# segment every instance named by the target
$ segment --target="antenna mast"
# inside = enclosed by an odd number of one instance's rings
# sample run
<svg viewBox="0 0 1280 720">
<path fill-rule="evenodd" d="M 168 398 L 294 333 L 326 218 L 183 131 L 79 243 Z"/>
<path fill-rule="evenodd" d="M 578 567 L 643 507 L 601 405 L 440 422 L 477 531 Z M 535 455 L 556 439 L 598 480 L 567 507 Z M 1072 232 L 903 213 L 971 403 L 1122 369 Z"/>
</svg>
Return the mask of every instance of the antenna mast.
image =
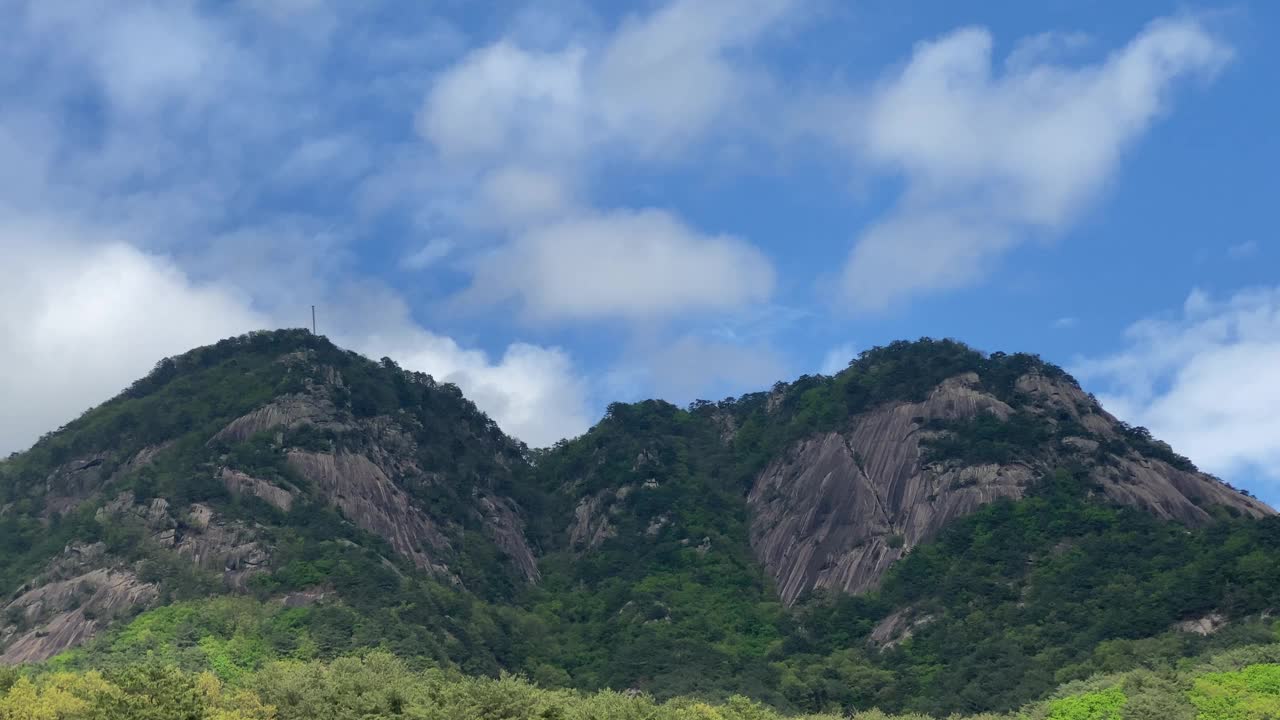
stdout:
<svg viewBox="0 0 1280 720">
<path fill-rule="evenodd" d="M 315 305 L 311 305 L 312 323 L 312 327 L 313 335 L 317 335 L 316 328 L 316 314 Z"/>
</svg>

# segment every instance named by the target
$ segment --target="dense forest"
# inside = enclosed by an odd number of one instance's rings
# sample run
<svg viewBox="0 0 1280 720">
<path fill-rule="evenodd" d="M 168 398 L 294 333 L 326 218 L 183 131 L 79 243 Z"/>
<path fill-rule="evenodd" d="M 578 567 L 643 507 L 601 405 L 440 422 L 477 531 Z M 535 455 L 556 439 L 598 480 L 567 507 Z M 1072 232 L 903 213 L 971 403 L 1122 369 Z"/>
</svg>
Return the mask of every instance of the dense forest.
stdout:
<svg viewBox="0 0 1280 720">
<path fill-rule="evenodd" d="M 478 678 L 434 668 L 416 671 L 389 653 L 373 652 L 329 661 L 276 661 L 253 672 L 234 674 L 229 680 L 214 672 L 189 672 L 164 662 L 148 660 L 103 671 L 73 672 L 50 668 L 0 671 L 0 719 L 15 720 L 390 720 L 405 718 L 428 720 L 776 720 L 791 716 L 800 720 L 930 720 L 922 714 L 890 715 L 877 710 L 840 714 L 788 716 L 741 695 L 715 702 L 686 698 L 659 701 L 646 693 L 603 691 L 592 693 L 542 688 L 522 677 Z M 1280 715 L 1280 644 L 1239 649 L 1181 669 L 1145 670 L 1100 676 L 1064 686 L 1047 699 L 1006 714 L 949 715 L 950 720 L 1270 720 Z"/>
<path fill-rule="evenodd" d="M 0 718 L 522 717 L 769 718 L 782 713 L 1011 713 L 1034 718 L 1271 718 L 1280 680 L 1271 611 L 1280 604 L 1280 520 L 1206 504 L 1204 520 L 1186 525 L 1110 499 L 1098 486 L 1098 470 L 1120 459 L 1195 473 L 1195 466 L 1141 428 L 1090 429 L 1068 411 L 1036 405 L 1018 383 L 1029 375 L 1074 386 L 1062 370 L 1031 355 L 983 354 L 954 341 L 924 340 L 869 350 L 835 376 L 807 376 L 764 392 L 682 408 L 659 401 L 611 405 L 602 422 L 580 437 L 537 451 L 508 438 L 451 384 L 350 353 L 302 330 L 239 337 L 160 362 L 149 376 L 0 465 L 0 588 L 6 595 L 0 642 L 45 643 L 56 624 L 74 622 L 93 638 L 16 669 L 0 670 Z M 854 595 L 817 588 L 786 604 L 752 549 L 747 493 L 764 468 L 808 437 L 842 431 L 861 413 L 923 402 L 944 380 L 967 374 L 975 378 L 965 390 L 1009 411 L 942 420 L 910 419 L 920 436 L 920 463 L 943 471 L 1012 465 L 1036 470 L 1014 497 L 993 497 L 910 549 L 890 535 L 887 547 L 905 550 L 870 591 Z M 101 573 L 138 591 L 138 602 L 106 602 Z M 326 462 L 351 468 L 361 483 L 310 471 Z M 1204 621 L 1210 629 L 1191 633 L 1183 625 Z"/>
</svg>

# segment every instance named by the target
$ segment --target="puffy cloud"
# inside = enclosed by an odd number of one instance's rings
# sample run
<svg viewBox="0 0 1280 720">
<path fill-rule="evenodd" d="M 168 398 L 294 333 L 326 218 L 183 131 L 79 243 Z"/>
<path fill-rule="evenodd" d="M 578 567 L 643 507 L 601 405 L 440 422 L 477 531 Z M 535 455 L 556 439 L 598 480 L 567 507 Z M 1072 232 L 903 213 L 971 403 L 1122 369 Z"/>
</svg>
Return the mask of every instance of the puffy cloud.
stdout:
<svg viewBox="0 0 1280 720">
<path fill-rule="evenodd" d="M 622 25 L 601 54 L 590 81 L 599 114 L 609 131 L 631 142 L 634 149 L 648 155 L 669 154 L 696 138 L 725 113 L 743 104 L 757 89 L 758 79 L 731 53 L 749 47 L 798 5 L 792 0 L 675 0 L 647 17 L 633 17 Z"/>
<path fill-rule="evenodd" d="M 767 299 L 773 288 L 774 272 L 764 255 L 748 244 L 731 236 L 708 236 L 691 229 L 669 214 L 659 210 L 582 215 L 533 229 L 481 259 L 476 268 L 474 282 L 463 297 L 472 302 L 492 303 L 519 298 L 528 314 L 536 318 L 598 319 L 612 317 L 644 318 L 668 316 L 685 311 L 726 310 Z"/>
<path fill-rule="evenodd" d="M 250 330 L 302 324 L 303 318 L 283 304 L 271 310 L 257 310 L 248 295 L 226 280 L 196 281 L 166 256 L 144 252 L 125 241 L 101 236 L 100 232 L 63 224 L 10 221 L 0 225 L 0 245 L 5 248 L 8 276 L 0 288 L 0 406 L 22 410 L 5 414 L 0 426 L 0 453 L 23 449 L 43 433 L 67 422 L 89 407 L 107 399 L 150 370 L 159 359 Z M 400 295 L 376 286 L 326 292 L 322 312 L 323 331 L 341 344 L 376 358 L 389 355 L 403 366 L 455 383 L 506 431 L 534 445 L 544 445 L 586 430 L 590 415 L 585 386 L 565 351 L 516 341 L 496 360 L 414 323 Z"/>
<path fill-rule="evenodd" d="M 465 225 L 503 229 L 505 244 L 476 261 L 475 279 L 465 298 L 490 302 L 515 298 L 526 302 L 526 317 L 545 319 L 664 316 L 682 310 L 726 309 L 766 299 L 773 286 L 772 270 L 764 256 L 740 239 L 703 236 L 664 210 L 594 211 L 576 192 L 592 169 L 606 158 L 622 157 L 639 162 L 668 157 L 697 140 L 747 98 L 756 84 L 753 74 L 730 55 L 756 41 L 795 5 L 791 0 L 675 0 L 647 15 L 629 17 L 612 33 L 595 41 L 551 51 L 526 49 L 507 39 L 474 51 L 438 75 L 418 117 L 420 134 L 474 187 L 459 213 Z"/>
<path fill-rule="evenodd" d="M 792 0 L 674 0 L 646 16 L 633 16 L 595 46 L 570 45 L 558 51 L 528 50 L 506 39 L 473 51 L 436 77 L 419 117 L 419 131 L 446 157 L 476 161 L 510 158 L 572 160 L 587 148 L 613 142 L 641 155 L 674 150 L 693 140 L 749 96 L 755 82 L 752 73 L 729 55 L 754 43 L 797 4 Z"/>
<path fill-rule="evenodd" d="M 521 228 L 555 219 L 568 213 L 574 205 L 572 188 L 567 187 L 567 179 L 555 173 L 514 165 L 507 165 L 498 168 L 484 178 L 476 207 L 479 216 L 473 219 L 477 225 L 495 225 L 511 228 Z"/>
<path fill-rule="evenodd" d="M 497 421 L 505 432 L 535 447 L 548 446 L 563 438 L 578 436 L 590 426 L 594 412 L 588 401 L 587 384 L 576 372 L 570 357 L 564 350 L 517 342 L 508 346 L 501 357 L 494 361 L 483 352 L 461 348 L 453 339 L 415 328 L 407 328 L 403 333 L 389 337 L 353 338 L 352 346 L 373 357 L 390 356 L 405 368 L 430 373 L 439 380 L 457 384 L 468 398 Z"/>
<path fill-rule="evenodd" d="M 108 240 L 88 243 L 78 239 L 82 229 L 56 225 L 8 222 L 0 226 L 0 245 L 5 248 L 6 278 L 0 285 L 0 405 L 10 409 L 0 422 L 0 452 L 24 448 L 44 432 L 70 421 L 90 406 L 109 398 L 149 371 L 157 360 L 229 336 L 271 325 L 268 319 L 252 309 L 242 294 L 215 284 L 194 283 L 168 259 L 144 253 L 126 243 Z"/>
<path fill-rule="evenodd" d="M 1190 294 L 1177 316 L 1143 319 L 1126 331 L 1127 347 L 1113 354 L 1079 361 L 1073 370 L 1086 384 L 1097 386 L 1103 403 L 1121 418 L 1147 428 L 1206 469 L 1256 488 L 1267 483 L 1273 496 L 1280 488 L 1280 373 L 1280 287 L 1246 290 L 1220 301 L 1197 289 Z"/>
<path fill-rule="evenodd" d="M 342 345 L 374 358 L 389 357 L 408 369 L 429 373 L 438 380 L 456 383 L 477 406 L 493 417 L 504 431 L 534 446 L 544 446 L 587 430 L 593 413 L 586 381 L 579 375 L 567 351 L 556 347 L 545 347 L 519 341 L 511 343 L 496 360 L 481 350 L 465 348 L 451 338 L 429 331 L 416 322 L 402 296 L 380 284 L 366 281 L 336 288 L 324 310 L 325 320 L 320 330 Z"/>
<path fill-rule="evenodd" d="M 842 277 L 846 297 L 856 309 L 874 310 L 913 294 L 968 285 L 981 278 L 994 258 L 1028 238 L 1065 229 L 1112 176 L 1122 151 L 1139 137 L 1165 106 L 1175 81 L 1193 73 L 1210 74 L 1229 59 L 1231 51 L 1193 19 L 1154 21 L 1122 49 L 1097 64 L 1076 67 L 1046 63 L 1044 45 L 1062 45 L 1041 39 L 1022 46 L 1000 74 L 992 71 L 992 38 L 986 30 L 971 27 L 918 46 L 908 64 L 872 95 L 853 132 L 862 154 L 873 164 L 902 174 L 907 185 L 898 207 L 859 236 Z"/>
<path fill-rule="evenodd" d="M 419 117 L 419 130 L 446 158 L 476 161 L 500 159 L 513 155 L 560 158 L 581 149 L 587 128 L 582 73 L 585 52 L 577 47 L 551 53 L 524 50 L 505 40 L 471 53 L 437 77 Z"/>
</svg>

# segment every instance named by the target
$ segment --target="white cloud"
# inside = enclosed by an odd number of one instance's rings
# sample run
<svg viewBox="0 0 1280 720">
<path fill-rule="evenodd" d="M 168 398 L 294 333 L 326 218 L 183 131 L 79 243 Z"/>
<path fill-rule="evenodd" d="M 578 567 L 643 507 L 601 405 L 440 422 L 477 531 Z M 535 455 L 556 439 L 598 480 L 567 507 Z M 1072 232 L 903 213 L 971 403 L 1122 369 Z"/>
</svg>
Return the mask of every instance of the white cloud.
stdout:
<svg viewBox="0 0 1280 720">
<path fill-rule="evenodd" d="M 79 63 L 91 69 L 117 113 L 134 114 L 155 112 L 169 102 L 204 103 L 215 97 L 222 83 L 232 79 L 240 62 L 238 50 L 219 24 L 201 13 L 193 2 L 139 2 L 113 6 L 78 3 L 29 3 L 25 12 L 17 11 L 23 41 L 44 47 L 53 42 L 58 49 L 56 63 Z"/>
<path fill-rule="evenodd" d="M 613 33 L 590 41 L 576 40 L 557 50 L 527 50 L 508 38 L 474 51 L 437 76 L 418 116 L 419 133 L 473 186 L 460 205 L 460 221 L 472 228 L 502 229 L 505 244 L 476 262 L 477 274 L 466 298 L 487 302 L 514 299 L 526 302 L 525 317 L 545 319 L 665 316 L 681 310 L 727 309 L 767 299 L 773 284 L 772 270 L 764 256 L 740 239 L 704 236 L 663 210 L 597 210 L 577 194 L 593 171 L 613 159 L 638 162 L 670 159 L 706 135 L 714 124 L 746 115 L 734 112 L 758 86 L 755 75 L 735 54 L 758 40 L 794 6 L 793 0 L 673 0 L 647 15 L 629 17 Z"/>
<path fill-rule="evenodd" d="M 476 213 L 483 216 L 474 218 L 477 226 L 493 225 L 512 228 L 520 228 L 555 219 L 569 213 L 574 205 L 573 192 L 567 185 L 567 179 L 559 174 L 515 165 L 506 165 L 498 168 L 483 179 L 476 205 Z"/>
<path fill-rule="evenodd" d="M 611 317 L 643 318 L 668 316 L 685 311 L 729 310 L 767 299 L 773 289 L 774 273 L 764 255 L 742 240 L 726 235 L 712 236 L 700 234 L 665 212 L 649 210 L 637 212 L 620 211 L 575 217 L 533 229 L 481 259 L 476 269 L 474 281 L 463 297 L 472 302 L 495 303 L 513 299 L 521 300 L 526 313 L 535 318 L 601 319 Z"/>
<path fill-rule="evenodd" d="M 294 148 L 276 171 L 276 178 L 284 183 L 297 184 L 314 183 L 318 180 L 347 179 L 362 175 L 369 165 L 368 150 L 360 139 L 347 135 L 335 134 L 316 138 L 305 138 Z"/>
<path fill-rule="evenodd" d="M 63 224 L 7 221 L 0 223 L 0 246 L 5 248 L 7 279 L 0 287 L 0 406 L 22 410 L 5 414 L 0 422 L 0 453 L 23 449 L 43 433 L 72 420 L 87 408 L 109 398 L 146 373 L 159 359 L 253 329 L 303 325 L 303 305 L 281 305 L 268 312 L 256 309 L 245 292 L 225 280 L 197 282 L 165 256 L 148 253 L 96 230 Z M 321 304 L 323 332 L 343 345 L 375 357 L 390 356 L 402 365 L 456 384 L 506 431 L 534 445 L 544 445 L 587 429 L 590 415 L 585 386 L 564 350 L 513 342 L 497 361 L 415 324 L 400 296 L 381 288 L 328 289 Z"/>
<path fill-rule="evenodd" d="M 824 355 L 819 371 L 822 375 L 834 375 L 846 369 L 851 361 L 857 356 L 856 346 L 851 342 L 847 342 L 832 348 Z"/>
<path fill-rule="evenodd" d="M 329 332 L 336 342 L 373 358 L 389 357 L 408 369 L 426 372 L 441 381 L 456 383 L 477 406 L 495 419 L 504 431 L 536 447 L 549 445 L 562 438 L 578 435 L 589 427 L 593 412 L 589 404 L 587 383 L 579 376 L 567 351 L 515 341 L 495 361 L 482 351 L 464 348 L 451 338 L 428 331 L 416 323 L 402 297 L 382 286 L 365 284 L 341 288 L 332 299 L 329 322 L 336 328 Z"/>
<path fill-rule="evenodd" d="M 491 162 L 515 155 L 544 159 L 571 156 L 581 149 L 588 130 L 582 75 L 585 52 L 577 47 L 550 53 L 524 50 L 505 40 L 471 53 L 437 77 L 419 117 L 419 131 L 448 159 Z"/>
<path fill-rule="evenodd" d="M 79 240 L 85 229 L 48 224 L 3 222 L 0 226 L 0 244 L 5 250 L 5 282 L 0 284 L 0 405 L 9 409 L 0 421 L 0 453 L 22 449 L 42 434 L 73 419 L 90 406 L 105 400 L 148 372 L 157 360 L 224 337 L 271 325 L 267 318 L 252 309 L 243 295 L 220 285 L 194 283 L 167 259 L 141 252 L 126 243 L 98 237 L 93 243 Z"/>
<path fill-rule="evenodd" d="M 1076 327 L 1079 323 L 1079 318 L 1072 316 L 1064 316 L 1056 319 L 1052 324 L 1053 328 L 1058 329 L 1070 329 Z"/>
<path fill-rule="evenodd" d="M 563 438 L 576 436 L 589 429 L 595 410 L 588 404 L 586 383 L 578 376 L 570 358 L 564 350 L 523 343 L 512 343 L 495 363 L 481 352 L 462 349 L 452 339 L 419 331 L 394 340 L 389 353 L 380 353 L 397 359 L 403 367 L 430 373 L 438 379 L 457 384 L 468 398 L 497 421 L 504 431 L 534 447 L 548 446 Z M 380 346 L 372 342 L 360 345 L 369 353 Z"/>
<path fill-rule="evenodd" d="M 1025 45 L 1000 74 L 992 74 L 992 38 L 985 29 L 969 28 L 917 46 L 911 61 L 872 95 L 864 118 L 853 128 L 863 156 L 874 165 L 902 174 L 908 183 L 897 208 L 859 236 L 843 274 L 845 296 L 857 310 L 875 310 L 913 294 L 970 285 L 983 276 L 993 260 L 1025 239 L 1066 229 L 1113 175 L 1122 151 L 1137 139 L 1165 107 L 1174 82 L 1190 74 L 1210 74 L 1229 60 L 1230 50 L 1192 19 L 1154 21 L 1126 46 L 1098 64 L 1077 67 L 1045 63 L 1043 49 Z"/>
<path fill-rule="evenodd" d="M 1206 469 L 1255 487 L 1264 483 L 1280 489 L 1280 372 L 1280 287 L 1244 290 L 1225 300 L 1214 299 L 1201 290 L 1192 291 L 1178 316 L 1144 319 L 1126 331 L 1127 347 L 1111 355 L 1079 361 L 1074 371 L 1087 384 L 1098 386 L 1102 403 L 1126 421 L 1144 426 Z"/>
<path fill-rule="evenodd" d="M 472 160 L 573 160 L 589 147 L 615 152 L 621 149 L 643 156 L 669 153 L 692 141 L 749 97 L 758 80 L 732 53 L 756 42 L 797 4 L 792 0 L 673 0 L 648 16 L 630 16 L 616 31 L 590 48 L 572 43 L 557 51 L 527 50 L 507 38 L 472 52 L 437 77 L 419 116 L 419 130 L 445 157 Z"/>
<path fill-rule="evenodd" d="M 730 54 L 753 44 L 798 4 L 792 0 L 675 0 L 647 17 L 633 17 L 621 26 L 601 55 L 591 82 L 605 126 L 613 133 L 630 141 L 641 154 L 660 155 L 671 153 L 697 137 L 725 113 L 741 105 L 756 91 L 757 78 Z"/>
</svg>

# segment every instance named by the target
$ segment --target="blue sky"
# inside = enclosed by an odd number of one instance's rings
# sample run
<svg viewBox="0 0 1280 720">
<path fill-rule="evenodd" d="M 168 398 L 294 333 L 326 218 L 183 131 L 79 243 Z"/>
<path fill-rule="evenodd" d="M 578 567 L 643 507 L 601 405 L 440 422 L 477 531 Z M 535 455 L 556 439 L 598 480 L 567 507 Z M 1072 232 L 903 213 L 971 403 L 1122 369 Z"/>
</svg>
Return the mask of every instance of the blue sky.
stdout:
<svg viewBox="0 0 1280 720">
<path fill-rule="evenodd" d="M 0 423 L 0 451 L 16 450 L 125 386 L 160 357 L 253 328 L 304 325 L 316 303 L 323 332 L 345 345 L 456 382 L 510 432 L 537 446 L 584 431 L 610 400 L 718 398 L 842 365 L 859 350 L 899 338 L 956 337 L 984 350 L 1030 351 L 1069 368 L 1121 418 L 1147 426 L 1205 467 L 1273 501 L 1280 500 L 1280 259 L 1275 228 L 1280 100 L 1272 89 L 1280 55 L 1271 38 L 1280 16 L 1274 3 L 884 2 L 673 0 L 629 4 L 557 2 L 345 4 L 297 0 L 93 3 L 0 1 L 0 248 L 9 279 L 0 290 L 0 404 L 17 409 Z"/>
</svg>

